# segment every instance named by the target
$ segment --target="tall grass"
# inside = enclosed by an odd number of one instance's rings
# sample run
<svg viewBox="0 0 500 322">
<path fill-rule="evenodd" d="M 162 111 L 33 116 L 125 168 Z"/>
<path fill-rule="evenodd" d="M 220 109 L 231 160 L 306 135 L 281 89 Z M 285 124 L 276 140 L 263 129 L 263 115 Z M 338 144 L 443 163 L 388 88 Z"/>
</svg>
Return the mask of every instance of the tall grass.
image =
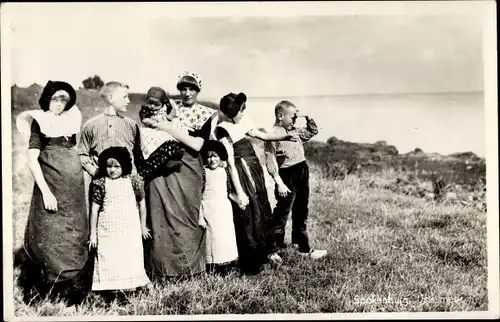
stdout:
<svg viewBox="0 0 500 322">
<path fill-rule="evenodd" d="M 46 300 L 36 304 L 24 304 L 17 284 L 18 268 L 14 269 L 14 307 L 16 316 L 148 315 L 195 314 L 307 313 L 370 312 L 487 311 L 486 213 L 475 208 L 446 202 L 442 203 L 390 190 L 383 182 L 392 183 L 401 173 L 391 168 L 377 173 L 348 174 L 341 180 L 334 180 L 321 164 L 311 163 L 311 191 L 308 230 L 311 243 L 314 247 L 328 250 L 328 256 L 318 261 L 298 256 L 292 248 L 282 251 L 283 263 L 280 267 L 267 266 L 259 276 L 241 276 L 235 272 L 225 277 L 208 274 L 178 281 L 155 282 L 139 293 L 130 295 L 129 304 L 119 305 L 116 301 L 108 305 L 98 295 L 90 294 L 80 306 L 67 307 L 64 302 Z M 13 139 L 13 216 L 14 248 L 21 246 L 33 185 L 33 180 L 26 165 L 26 143 L 15 133 Z M 266 176 L 270 196 L 273 202 L 272 181 Z M 287 242 L 290 237 L 290 221 L 287 226 Z M 261 157 L 261 145 L 256 144 L 256 149 Z"/>
<path fill-rule="evenodd" d="M 259 276 L 242 277 L 235 273 L 229 276 L 205 275 L 175 282 L 154 283 L 141 293 L 132 295 L 125 306 L 114 303 L 109 306 L 98 296 L 91 294 L 83 304 L 69 309 L 62 303 L 46 301 L 36 305 L 22 304 L 20 290 L 15 286 L 15 315 L 45 316 L 58 315 L 143 315 L 285 313 L 376 312 L 470 311 L 487 309 L 486 236 L 486 215 L 472 208 L 439 204 L 377 188 L 366 187 L 360 177 L 349 176 L 343 181 L 326 181 L 312 165 L 311 192 L 311 211 L 308 229 L 313 246 L 329 250 L 329 254 L 325 259 L 314 261 L 299 256 L 290 248 L 283 252 L 284 263 L 279 267 L 268 266 Z M 22 229 L 26 208 L 19 205 L 14 214 L 16 230 Z M 16 232 L 16 239 L 23 235 Z M 14 282 L 18 273 L 16 269 Z"/>
</svg>

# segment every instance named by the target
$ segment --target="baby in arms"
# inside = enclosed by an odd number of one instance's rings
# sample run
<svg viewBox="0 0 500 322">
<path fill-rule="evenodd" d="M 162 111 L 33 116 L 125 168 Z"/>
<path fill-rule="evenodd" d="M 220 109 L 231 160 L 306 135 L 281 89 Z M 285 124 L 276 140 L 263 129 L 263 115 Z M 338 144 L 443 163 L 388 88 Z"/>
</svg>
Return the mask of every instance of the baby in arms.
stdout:
<svg viewBox="0 0 500 322">
<path fill-rule="evenodd" d="M 140 119 L 144 126 L 140 127 L 140 132 L 141 150 L 144 160 L 147 160 L 154 155 L 154 161 L 148 162 L 149 166 L 144 168 L 141 175 L 145 176 L 149 176 L 158 170 L 180 166 L 182 157 L 184 151 L 178 141 L 167 132 L 153 128 L 150 124 L 165 121 L 169 121 L 187 132 L 188 129 L 180 125 L 175 118 L 176 112 L 173 101 L 169 99 L 165 91 L 159 87 L 151 87 L 146 94 L 146 105 L 142 106 L 139 112 Z"/>
</svg>

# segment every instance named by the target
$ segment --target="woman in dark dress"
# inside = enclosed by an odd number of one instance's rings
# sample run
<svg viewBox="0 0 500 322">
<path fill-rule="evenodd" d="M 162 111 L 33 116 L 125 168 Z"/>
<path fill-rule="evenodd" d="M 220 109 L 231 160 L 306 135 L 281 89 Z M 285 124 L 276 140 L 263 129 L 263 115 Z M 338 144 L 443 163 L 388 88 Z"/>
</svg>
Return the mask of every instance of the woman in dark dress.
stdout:
<svg viewBox="0 0 500 322">
<path fill-rule="evenodd" d="M 222 98 L 220 102 L 220 108 L 226 119 L 216 127 L 216 136 L 224 145 L 229 153 L 228 166 L 238 199 L 238 203 L 232 202 L 233 213 L 239 257 L 238 264 L 242 272 L 246 274 L 257 274 L 261 271 L 262 265 L 270 260 L 276 263 L 280 263 L 282 258 L 278 255 L 271 228 L 272 212 L 266 188 L 264 175 L 262 167 L 250 141 L 245 137 L 247 135 L 267 141 L 282 140 L 295 140 L 291 135 L 276 135 L 260 131 L 251 122 L 248 117 L 244 116 L 246 107 L 246 96 L 242 93 L 238 94 L 230 93 Z"/>
<path fill-rule="evenodd" d="M 205 143 L 213 134 L 213 130 L 217 121 L 218 111 L 201 105 L 197 103 L 197 96 L 202 87 L 199 75 L 187 72 L 179 78 L 177 87 L 180 92 L 182 100 L 175 107 L 177 120 L 188 128 L 188 133 L 181 131 L 168 121 L 156 123 L 153 127 L 170 133 L 181 145 L 185 151 L 182 157 L 181 164 L 176 170 L 166 169 L 162 175 L 151 178 L 145 183 L 146 202 L 151 232 L 151 239 L 145 251 L 146 262 L 145 266 L 151 278 L 178 277 L 194 275 L 205 271 L 205 230 L 198 225 L 198 220 L 204 183 L 204 170 L 201 156 L 199 152 Z M 138 167 L 139 173 L 147 171 L 148 167 L 154 167 L 150 160 L 157 160 L 156 151 L 146 160 L 141 160 L 142 165 Z"/>
<path fill-rule="evenodd" d="M 85 197 L 83 173 L 79 157 L 74 147 L 76 143 L 76 134 L 80 131 L 81 121 L 80 111 L 75 105 L 76 93 L 70 85 L 64 82 L 49 81 L 42 92 L 39 102 L 41 110 L 27 111 L 20 114 L 17 118 L 17 126 L 19 131 L 29 137 L 28 160 L 30 170 L 35 180 L 29 215 L 25 232 L 24 249 L 27 256 L 22 268 L 20 282 L 24 292 L 24 300 L 29 301 L 38 294 L 40 298 L 61 296 L 72 304 L 81 302 L 90 288 L 92 267 L 88 254 L 89 230 Z"/>
</svg>

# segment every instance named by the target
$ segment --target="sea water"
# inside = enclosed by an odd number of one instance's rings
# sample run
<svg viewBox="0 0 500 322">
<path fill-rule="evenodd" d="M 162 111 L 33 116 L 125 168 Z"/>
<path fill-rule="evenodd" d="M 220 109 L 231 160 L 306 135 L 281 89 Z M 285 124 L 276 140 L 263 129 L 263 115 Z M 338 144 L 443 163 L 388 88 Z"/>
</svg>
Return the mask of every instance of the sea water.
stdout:
<svg viewBox="0 0 500 322">
<path fill-rule="evenodd" d="M 269 128 L 274 122 L 274 107 L 281 100 L 291 100 L 299 109 L 301 114 L 309 115 L 315 120 L 319 128 L 319 133 L 314 139 L 320 141 L 324 141 L 333 136 L 341 140 L 362 143 L 374 143 L 382 139 L 388 144 L 396 146 L 400 153 L 405 153 L 420 147 L 424 152 L 446 154 L 471 151 L 481 157 L 485 155 L 484 93 L 449 93 L 445 94 L 409 94 L 334 96 L 248 98 L 246 115 L 251 117 L 257 127 Z M 306 123 L 301 120 L 298 125 Z"/>
</svg>

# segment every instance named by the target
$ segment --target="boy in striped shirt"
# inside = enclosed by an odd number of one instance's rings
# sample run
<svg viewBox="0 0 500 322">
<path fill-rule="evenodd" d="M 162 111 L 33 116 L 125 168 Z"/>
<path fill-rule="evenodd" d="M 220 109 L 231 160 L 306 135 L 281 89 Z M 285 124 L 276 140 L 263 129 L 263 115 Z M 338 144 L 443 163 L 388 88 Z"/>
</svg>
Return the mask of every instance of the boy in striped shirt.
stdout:
<svg viewBox="0 0 500 322">
<path fill-rule="evenodd" d="M 280 101 L 275 108 L 275 123 L 271 132 L 278 134 L 291 134 L 299 137 L 299 141 L 270 141 L 265 143 L 266 166 L 276 185 L 275 192 L 277 203 L 273 213 L 272 233 L 276 241 L 277 247 L 284 248 L 285 227 L 288 219 L 288 213 L 292 211 L 292 244 L 298 247 L 299 254 L 315 259 L 319 259 L 327 254 L 327 250 L 319 250 L 310 248 L 306 222 L 308 217 L 309 185 L 309 170 L 304 152 L 303 143 L 309 140 L 318 133 L 318 128 L 312 118 L 305 116 L 307 123 L 306 127 L 295 127 L 295 123 L 298 117 L 298 109 L 290 101 Z"/>
<path fill-rule="evenodd" d="M 97 159 L 100 153 L 111 146 L 127 147 L 132 157 L 134 156 L 134 148 L 140 145 L 138 124 L 133 120 L 121 114 L 127 111 L 130 101 L 128 95 L 128 85 L 116 81 L 112 81 L 105 84 L 101 92 L 101 97 L 106 106 L 103 113 L 87 121 L 83 127 L 77 149 L 84 170 L 85 188 L 87 200 L 89 203 L 89 187 L 92 180 L 98 173 Z M 136 167 L 133 165 L 133 172 L 137 173 Z"/>
<path fill-rule="evenodd" d="M 139 143 L 138 128 L 138 124 L 133 120 L 121 114 L 127 111 L 130 101 L 128 95 L 128 85 L 113 81 L 107 83 L 102 90 L 101 98 L 106 105 L 103 113 L 87 121 L 83 127 L 78 146 L 78 151 L 83 168 L 91 177 L 95 177 L 97 173 L 97 159 L 100 153 L 111 146 L 117 146 L 126 147 L 131 155 L 133 156 L 134 147 Z"/>
</svg>

